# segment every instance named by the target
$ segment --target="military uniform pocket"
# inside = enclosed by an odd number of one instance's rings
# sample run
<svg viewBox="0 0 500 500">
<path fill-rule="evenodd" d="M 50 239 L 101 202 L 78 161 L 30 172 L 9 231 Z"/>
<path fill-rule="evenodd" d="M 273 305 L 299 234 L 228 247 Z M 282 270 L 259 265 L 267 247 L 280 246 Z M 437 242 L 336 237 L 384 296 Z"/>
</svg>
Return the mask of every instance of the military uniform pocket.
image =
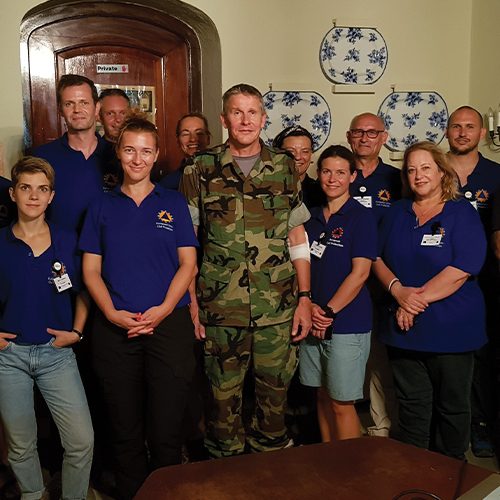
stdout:
<svg viewBox="0 0 500 500">
<path fill-rule="evenodd" d="M 296 274 L 296 271 L 291 261 L 288 261 L 284 263 L 274 267 L 268 268 L 266 270 L 269 275 L 271 283 L 275 283 L 290 277 Z"/>
<path fill-rule="evenodd" d="M 235 232 L 236 216 L 236 198 L 231 196 L 215 195 L 217 196 L 206 196 L 204 199 L 204 208 L 206 225 L 209 239 L 222 240 L 227 240 L 229 235 Z"/>
<path fill-rule="evenodd" d="M 231 280 L 233 269 L 216 265 L 205 261 L 200 268 L 200 275 L 198 281 L 198 295 L 200 300 L 201 312 L 203 316 L 205 313 L 208 306 L 211 314 L 215 317 L 220 316 L 224 317 L 224 310 L 228 300 L 228 286 Z"/>
<path fill-rule="evenodd" d="M 272 239 L 285 239 L 288 235 L 288 223 L 290 215 L 291 200 L 290 196 L 284 195 L 274 195 L 272 196 L 264 196 L 260 198 L 262 202 L 264 210 L 264 219 L 265 237 Z"/>
<path fill-rule="evenodd" d="M 262 269 L 269 277 L 267 282 L 268 286 L 264 288 L 265 284 L 262 282 L 261 289 L 263 293 L 262 298 L 263 301 L 255 301 L 257 312 L 269 314 L 271 310 L 273 315 L 278 315 L 290 309 L 295 305 L 297 288 L 297 283 L 296 272 L 290 260 L 277 266 Z"/>
</svg>

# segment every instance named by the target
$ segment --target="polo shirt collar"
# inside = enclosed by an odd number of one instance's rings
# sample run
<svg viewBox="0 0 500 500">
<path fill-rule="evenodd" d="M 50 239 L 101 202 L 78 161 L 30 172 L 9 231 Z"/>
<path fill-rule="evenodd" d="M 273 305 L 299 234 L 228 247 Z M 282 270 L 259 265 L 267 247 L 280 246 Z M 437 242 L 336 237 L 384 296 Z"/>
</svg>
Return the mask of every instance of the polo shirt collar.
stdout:
<svg viewBox="0 0 500 500">
<path fill-rule="evenodd" d="M 449 204 L 454 200 L 452 200 L 445 202 L 445 203 L 442 211 L 430 220 L 432 220 L 436 217 L 438 217 L 442 215 L 446 215 L 447 213 L 450 209 Z M 410 199 L 406 199 L 407 206 L 406 207 L 407 212 L 416 217 L 416 215 L 412 207 L 414 200 Z"/>
<path fill-rule="evenodd" d="M 8 243 L 13 243 L 17 242 L 22 241 L 13 234 L 13 226 L 16 224 L 17 220 L 13 220 L 8 227 L 6 234 L 7 239 Z M 53 243 L 53 230 L 52 225 L 49 220 L 45 219 L 45 221 L 49 227 L 49 230 L 51 234 L 51 241 L 52 239 L 51 246 Z"/>
<path fill-rule="evenodd" d="M 384 163 L 380 157 L 378 159 L 379 161 L 377 166 L 373 172 L 371 173 L 369 177 L 377 175 L 384 175 L 382 171 L 381 165 Z M 362 178 L 365 179 L 364 175 L 362 173 L 363 172 L 362 169 L 356 169 L 358 173 L 358 177 L 361 172 L 361 174 Z"/>
<path fill-rule="evenodd" d="M 17 239 L 13 233 L 13 227 L 17 220 L 13 220 L 8 227 L 6 234 L 8 243 L 14 243 L 19 240 Z"/>
<path fill-rule="evenodd" d="M 481 174 L 485 169 L 484 158 L 482 154 L 478 152 L 479 156 L 478 161 L 476 165 L 470 175 L 477 174 Z"/>
<path fill-rule="evenodd" d="M 129 199 L 130 198 L 127 194 L 122 191 L 122 184 L 118 184 L 109 194 L 115 198 L 120 197 Z M 165 190 L 165 189 L 158 184 L 157 183 L 153 183 L 154 187 L 151 193 L 150 192 L 146 198 L 147 198 L 153 194 L 159 197 L 161 197 Z"/>
<path fill-rule="evenodd" d="M 339 210 L 333 215 L 344 215 L 351 209 L 359 203 L 359 202 L 355 200 L 351 197 L 349 197 Z M 310 210 L 311 217 L 321 221 L 326 225 L 326 219 L 325 219 L 323 210 L 324 206 L 320 206 L 316 207 L 312 207 Z"/>
<path fill-rule="evenodd" d="M 96 155 L 100 156 L 106 152 L 109 147 L 108 145 L 109 141 L 100 136 L 96 131 L 95 136 L 97 137 L 98 143 L 94 151 L 91 156 Z M 63 146 L 73 152 L 81 152 L 74 149 L 69 145 L 68 134 L 66 131 L 61 138 L 61 142 Z"/>
</svg>

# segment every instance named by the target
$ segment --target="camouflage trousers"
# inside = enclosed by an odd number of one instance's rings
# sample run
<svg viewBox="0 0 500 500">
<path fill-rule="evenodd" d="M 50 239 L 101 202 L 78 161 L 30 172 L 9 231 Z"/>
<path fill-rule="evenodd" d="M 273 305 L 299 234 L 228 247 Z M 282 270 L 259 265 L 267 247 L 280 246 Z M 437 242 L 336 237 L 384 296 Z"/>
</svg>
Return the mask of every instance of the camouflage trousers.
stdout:
<svg viewBox="0 0 500 500">
<path fill-rule="evenodd" d="M 298 347 L 290 342 L 291 321 L 282 324 L 256 328 L 224 327 L 206 326 L 205 357 L 205 369 L 212 388 L 213 403 L 205 443 L 212 457 L 220 457 L 241 454 L 247 442 L 252 452 L 271 451 L 283 448 L 288 442 L 284 420 L 287 391 L 298 363 Z M 242 420 L 242 394 L 245 375 L 251 364 L 255 381 L 255 394 L 256 404 L 251 426 L 250 435 L 246 435 Z"/>
</svg>

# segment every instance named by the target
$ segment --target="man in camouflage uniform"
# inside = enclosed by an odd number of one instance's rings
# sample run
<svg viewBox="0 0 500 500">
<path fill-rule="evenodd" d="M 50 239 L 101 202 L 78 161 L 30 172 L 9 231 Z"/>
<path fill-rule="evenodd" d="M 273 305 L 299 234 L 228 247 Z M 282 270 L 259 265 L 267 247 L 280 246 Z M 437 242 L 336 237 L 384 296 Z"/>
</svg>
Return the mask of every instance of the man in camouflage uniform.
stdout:
<svg viewBox="0 0 500 500">
<path fill-rule="evenodd" d="M 224 94 L 221 120 L 229 135 L 227 143 L 197 155 L 185 168 L 180 190 L 187 198 L 194 225 L 198 228 L 203 251 L 203 258 L 197 288 L 198 305 L 194 300 L 191 308 L 198 338 L 205 339 L 205 356 L 206 370 L 213 392 L 211 420 L 207 427 L 206 446 L 213 457 L 229 456 L 243 453 L 246 441 L 253 452 L 281 449 L 288 444 L 284 422 L 284 411 L 287 389 L 298 362 L 296 342 L 305 337 L 311 327 L 310 306 L 310 271 L 304 223 L 310 216 L 301 199 L 299 175 L 292 158 L 267 148 L 258 138 L 266 119 L 261 92 L 248 85 L 241 84 L 230 89 Z M 256 407 L 250 436 L 245 436 L 241 415 L 243 381 L 251 362 L 255 381 Z"/>
</svg>

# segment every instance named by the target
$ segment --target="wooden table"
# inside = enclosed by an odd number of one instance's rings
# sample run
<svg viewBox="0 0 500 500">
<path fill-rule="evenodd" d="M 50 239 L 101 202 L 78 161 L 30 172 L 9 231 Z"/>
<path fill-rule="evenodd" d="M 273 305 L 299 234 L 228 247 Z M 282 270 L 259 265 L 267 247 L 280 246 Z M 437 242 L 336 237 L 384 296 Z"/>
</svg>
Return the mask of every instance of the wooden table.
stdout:
<svg viewBox="0 0 500 500">
<path fill-rule="evenodd" d="M 160 469 L 151 474 L 136 496 L 134 500 L 305 500 L 391 500 L 400 492 L 412 489 L 420 489 L 432 492 L 443 500 L 454 500 L 491 475 L 490 471 L 386 438 L 376 437 L 364 437 L 334 443 L 311 445 L 273 452 L 240 456 Z M 412 496 L 404 496 L 401 500 L 408 500 Z"/>
</svg>

